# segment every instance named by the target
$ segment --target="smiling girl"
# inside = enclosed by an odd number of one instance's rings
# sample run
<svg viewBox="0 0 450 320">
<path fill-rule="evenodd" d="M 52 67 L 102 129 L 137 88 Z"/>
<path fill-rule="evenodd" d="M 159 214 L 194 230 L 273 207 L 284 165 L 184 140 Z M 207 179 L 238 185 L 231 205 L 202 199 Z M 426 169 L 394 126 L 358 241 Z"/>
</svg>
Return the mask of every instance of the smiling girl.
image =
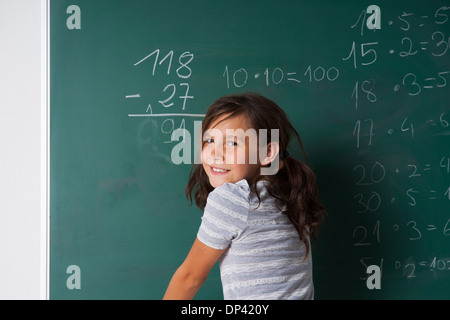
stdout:
<svg viewBox="0 0 450 320">
<path fill-rule="evenodd" d="M 203 146 L 202 151 L 202 163 L 194 166 L 186 189 L 186 195 L 192 200 L 193 192 L 197 206 L 204 210 L 201 226 L 188 256 L 175 273 L 167 289 L 164 299 L 192 299 L 204 282 L 215 263 L 219 260 L 224 299 L 312 299 L 314 295 L 310 239 L 314 239 L 324 211 L 323 206 L 319 203 L 315 176 L 308 166 L 288 154 L 287 149 L 292 137 L 296 137 L 304 154 L 301 138 L 282 109 L 271 100 L 256 94 L 241 94 L 223 97 L 214 102 L 208 110 L 202 125 Z M 266 140 L 256 136 L 252 132 L 267 132 Z M 270 175 L 264 169 L 276 165 L 276 170 Z"/>
</svg>

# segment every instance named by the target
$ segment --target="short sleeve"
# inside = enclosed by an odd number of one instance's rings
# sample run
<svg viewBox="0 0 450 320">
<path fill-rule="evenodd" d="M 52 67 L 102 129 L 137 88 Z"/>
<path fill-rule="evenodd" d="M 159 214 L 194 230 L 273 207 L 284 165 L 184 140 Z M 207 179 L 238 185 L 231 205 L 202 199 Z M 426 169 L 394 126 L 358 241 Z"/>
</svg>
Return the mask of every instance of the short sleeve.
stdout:
<svg viewBox="0 0 450 320">
<path fill-rule="evenodd" d="M 221 250 L 227 248 L 230 244 L 232 240 L 239 236 L 246 224 L 248 216 L 250 189 L 246 180 L 242 180 L 236 183 L 226 183 L 218 187 L 209 194 L 202 218 L 202 222 L 198 232 L 197 237 L 201 242 L 212 248 Z"/>
</svg>

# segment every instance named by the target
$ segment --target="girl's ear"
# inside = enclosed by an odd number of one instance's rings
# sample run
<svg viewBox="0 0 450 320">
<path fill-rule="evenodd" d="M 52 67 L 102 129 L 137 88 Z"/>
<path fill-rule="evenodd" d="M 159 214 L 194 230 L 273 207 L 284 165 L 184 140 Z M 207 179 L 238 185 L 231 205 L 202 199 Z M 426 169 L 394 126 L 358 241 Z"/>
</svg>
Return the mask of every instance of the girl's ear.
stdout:
<svg viewBox="0 0 450 320">
<path fill-rule="evenodd" d="M 261 161 L 261 165 L 266 166 L 264 165 L 268 165 L 274 161 L 275 159 L 279 154 L 280 150 L 279 143 L 275 142 L 272 142 L 267 145 L 267 156 L 263 159 Z"/>
</svg>

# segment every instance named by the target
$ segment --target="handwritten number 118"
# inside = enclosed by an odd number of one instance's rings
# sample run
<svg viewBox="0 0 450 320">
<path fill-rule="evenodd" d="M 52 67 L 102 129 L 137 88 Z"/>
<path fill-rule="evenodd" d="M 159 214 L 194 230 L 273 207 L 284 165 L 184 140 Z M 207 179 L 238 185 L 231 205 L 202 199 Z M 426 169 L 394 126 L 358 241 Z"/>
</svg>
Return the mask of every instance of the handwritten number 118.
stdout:
<svg viewBox="0 0 450 320">
<path fill-rule="evenodd" d="M 192 74 L 192 69 L 188 65 L 192 62 L 194 58 L 194 54 L 187 51 L 182 53 L 179 57 L 178 61 L 180 65 L 176 70 L 176 72 L 179 78 L 185 79 L 189 78 Z M 156 55 L 153 66 L 152 73 L 153 77 L 155 75 L 157 64 L 162 65 L 166 60 L 168 65 L 167 70 L 167 75 L 169 75 L 171 71 L 174 52 L 172 50 L 166 55 L 158 62 L 160 53 L 160 49 L 157 49 L 133 65 L 136 66 L 140 64 L 154 55 Z"/>
</svg>

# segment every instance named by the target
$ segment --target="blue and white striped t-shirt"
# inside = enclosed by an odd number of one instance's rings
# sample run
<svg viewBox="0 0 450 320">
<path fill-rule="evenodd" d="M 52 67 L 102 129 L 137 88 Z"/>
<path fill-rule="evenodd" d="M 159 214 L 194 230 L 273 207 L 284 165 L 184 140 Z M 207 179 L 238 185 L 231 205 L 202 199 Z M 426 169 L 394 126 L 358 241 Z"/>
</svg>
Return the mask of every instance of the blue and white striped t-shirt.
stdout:
<svg viewBox="0 0 450 320">
<path fill-rule="evenodd" d="M 236 183 L 226 183 L 214 190 L 209 194 L 197 237 L 201 242 L 212 248 L 219 249 L 228 248 L 220 259 L 220 270 L 223 289 L 224 299 L 251 299 L 260 300 L 295 299 L 313 299 L 314 293 L 312 274 L 312 263 L 311 254 L 304 260 L 306 249 L 295 228 L 288 218 L 276 206 L 275 199 L 268 194 L 266 181 L 257 181 L 257 187 L 260 194 L 261 202 L 258 207 L 258 199 L 254 187 L 250 188 L 248 182 L 244 179 Z"/>
</svg>

